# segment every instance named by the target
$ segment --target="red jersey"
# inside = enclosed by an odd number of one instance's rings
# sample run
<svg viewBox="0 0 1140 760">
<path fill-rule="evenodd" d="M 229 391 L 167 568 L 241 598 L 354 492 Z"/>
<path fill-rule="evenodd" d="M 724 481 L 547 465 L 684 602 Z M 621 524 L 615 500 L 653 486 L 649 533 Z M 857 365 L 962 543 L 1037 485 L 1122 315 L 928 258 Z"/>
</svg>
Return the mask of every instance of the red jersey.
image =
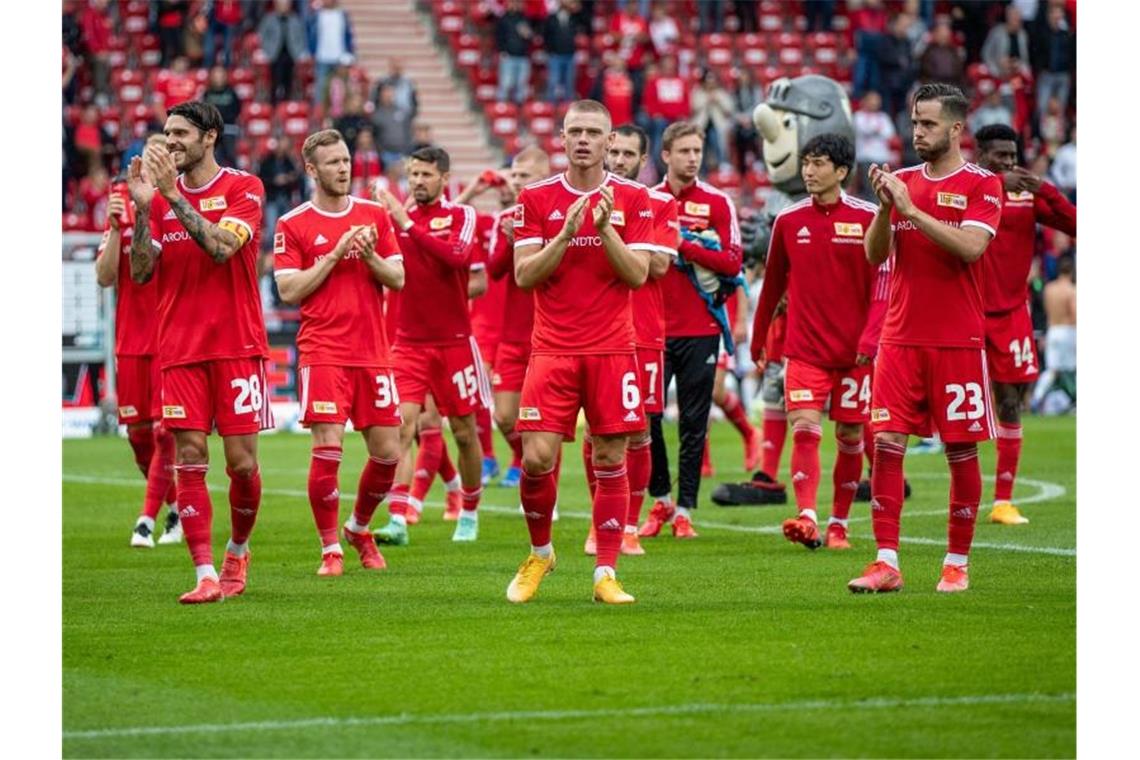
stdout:
<svg viewBox="0 0 1140 760">
<path fill-rule="evenodd" d="M 610 223 L 630 250 L 652 253 L 655 249 L 653 220 L 647 189 L 642 185 L 607 172 L 598 188 L 587 192 L 574 189 L 563 174 L 529 185 L 520 194 L 514 220 L 515 251 L 524 246 L 544 246 L 562 230 L 567 210 L 582 194 L 590 197 L 581 226 L 570 242 L 561 261 L 549 278 L 534 288 L 535 310 L 533 349 L 535 354 L 600 354 L 633 352 L 634 335 L 631 305 L 631 288 L 618 278 L 606 255 L 592 218 L 592 209 L 600 199 L 600 187 L 607 184 L 613 192 L 614 202 Z"/>
<path fill-rule="evenodd" d="M 902 218 L 893 207 L 890 217 L 895 256 L 889 307 L 881 337 L 881 343 L 916 346 L 984 348 L 984 318 L 982 292 L 983 262 L 966 263 L 948 253 L 923 234 L 914 223 Z M 898 170 L 895 174 L 907 185 L 911 199 L 919 209 L 954 227 L 980 227 L 994 236 L 1000 223 L 1002 207 L 1002 179 L 987 170 L 968 162 L 947 176 L 935 179 L 929 177 L 924 164 Z"/>
<path fill-rule="evenodd" d="M 503 304 L 503 328 L 501 340 L 506 343 L 531 343 L 534 321 L 534 296 L 532 290 L 524 290 L 518 286 L 514 276 L 512 235 L 503 234 L 502 223 L 512 224 L 517 207 L 512 207 L 497 214 L 492 227 L 488 251 L 488 272 L 490 277 L 503 282 L 505 288 Z"/>
<path fill-rule="evenodd" d="M 644 348 L 663 349 L 666 334 L 665 311 L 660 279 L 650 278 L 640 287 L 633 291 L 632 302 L 636 346 Z M 654 240 L 657 252 L 663 252 L 675 260 L 679 239 L 679 223 L 677 219 L 677 205 L 672 196 L 655 190 L 649 191 L 650 205 L 654 220 Z"/>
<path fill-rule="evenodd" d="M 154 88 L 155 93 L 159 95 L 164 108 L 169 109 L 183 102 L 194 100 L 199 92 L 204 89 L 198 82 L 193 73 L 188 72 L 181 74 L 176 73 L 170 70 L 163 70 L 157 75 Z"/>
<path fill-rule="evenodd" d="M 1038 192 L 1005 192 L 1000 225 L 997 236 L 991 242 L 984 256 L 984 305 L 986 314 L 1004 313 L 1024 306 L 1027 299 L 1027 280 L 1035 249 L 1037 223 L 1044 224 L 1072 236 L 1076 236 L 1076 209 L 1060 191 L 1049 183 L 1043 182 Z"/>
<path fill-rule="evenodd" d="M 434 345 L 446 345 L 467 341 L 472 333 L 468 308 L 468 279 L 475 234 L 475 213 L 471 207 L 438 199 L 429 205 L 416 204 L 408 213 L 413 223 L 407 230 L 398 232 L 399 244 L 404 256 L 405 286 L 400 295 L 397 343 L 428 343 Z"/>
<path fill-rule="evenodd" d="M 690 96 L 691 85 L 683 77 L 659 75 L 650 78 L 646 81 L 643 107 L 647 115 L 651 117 L 659 116 L 671 122 L 688 118 L 691 113 Z"/>
<path fill-rule="evenodd" d="M 389 346 L 383 318 L 383 287 L 357 252 L 350 252 L 333 267 L 322 284 L 302 300 L 300 329 L 296 341 L 301 365 L 386 366 L 390 365 Z M 326 212 L 307 201 L 279 218 L 274 238 L 274 276 L 307 270 L 331 253 L 343 235 L 353 226 L 376 224 L 378 236 L 375 251 L 382 258 L 399 261 L 402 257 L 388 213 L 381 204 L 348 196 L 348 208 L 341 212 Z"/>
<path fill-rule="evenodd" d="M 610 27 L 610 32 L 619 39 L 619 53 L 630 69 L 636 69 L 642 66 L 648 42 L 649 27 L 648 22 L 637 14 L 629 15 L 623 12 L 613 16 Z M 623 124 L 621 120 L 614 119 L 613 124 Z"/>
<path fill-rule="evenodd" d="M 153 356 L 157 348 L 157 288 L 153 280 L 141 285 L 131 279 L 130 252 L 133 236 L 135 213 L 133 202 L 124 187 L 121 193 L 125 198 L 128 210 L 127 219 L 120 223 L 120 248 L 116 289 L 115 334 L 115 356 Z M 108 239 L 110 226 L 108 221 L 97 253 L 102 255 Z"/>
<path fill-rule="evenodd" d="M 876 281 L 876 268 L 867 261 L 863 245 L 864 236 L 876 214 L 877 206 L 842 193 L 837 203 L 825 205 L 810 197 L 788 207 L 776 216 L 772 227 L 763 283 L 753 326 L 754 340 L 763 342 L 768 333 L 776 307 L 787 290 L 788 294 L 787 329 L 784 352 L 786 356 L 821 368 L 840 369 L 853 366 L 863 340 Z"/>
<path fill-rule="evenodd" d="M 666 180 L 651 189 L 672 195 L 676 200 L 679 224 L 682 230 L 715 230 L 720 240 L 721 251 L 708 250 L 699 244 L 682 239 L 678 247 L 679 254 L 688 262 L 698 264 L 727 277 L 740 274 L 742 259 L 742 246 L 735 206 L 726 193 L 700 180 L 674 193 Z M 671 268 L 661 280 L 664 302 L 670 306 L 666 311 L 666 332 L 668 337 L 685 337 L 721 335 L 721 328 L 708 311 L 704 301 L 688 277 L 678 269 Z"/>
<path fill-rule="evenodd" d="M 633 83 L 629 75 L 624 72 L 608 72 L 603 73 L 601 100 L 609 111 L 614 124 L 624 124 L 633 121 Z"/>
<path fill-rule="evenodd" d="M 200 188 L 187 188 L 181 175 L 177 179 L 178 190 L 197 213 L 214 225 L 224 221 L 244 228 L 250 236 L 243 247 L 223 263 L 218 264 L 192 239 L 161 194 L 156 193 L 151 208 L 150 223 L 154 245 L 160 249 L 154 276 L 158 282 L 158 354 L 162 368 L 226 358 L 268 357 L 268 347 L 259 290 L 257 272 L 264 192 L 262 182 L 256 176 L 231 168 L 220 168 L 216 176 Z"/>
<path fill-rule="evenodd" d="M 503 308 L 506 291 L 506 282 L 487 276 L 487 291 L 482 295 L 470 300 L 470 315 L 472 332 L 481 348 L 493 355 L 493 349 L 501 341 L 503 326 Z M 476 214 L 475 249 L 471 271 L 486 269 L 489 256 L 490 239 L 496 218 L 493 214 Z"/>
</svg>

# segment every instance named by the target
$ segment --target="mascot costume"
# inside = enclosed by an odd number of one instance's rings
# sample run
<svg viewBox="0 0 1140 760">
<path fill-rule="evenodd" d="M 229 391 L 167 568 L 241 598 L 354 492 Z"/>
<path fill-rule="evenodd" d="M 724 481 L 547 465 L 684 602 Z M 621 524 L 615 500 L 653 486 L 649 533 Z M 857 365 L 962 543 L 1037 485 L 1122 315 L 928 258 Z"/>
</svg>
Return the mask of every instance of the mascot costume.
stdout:
<svg viewBox="0 0 1140 760">
<path fill-rule="evenodd" d="M 816 136 L 825 133 L 838 133 L 855 142 L 850 101 L 843 87 L 832 79 L 817 75 L 808 75 L 791 79 L 779 79 L 770 84 L 765 101 L 755 108 L 752 119 L 763 142 L 763 157 L 767 175 L 775 190 L 770 194 L 763 212 L 742 220 L 741 229 L 746 267 L 763 261 L 766 255 L 772 222 L 777 214 L 787 206 L 807 197 L 800 171 L 800 149 Z M 722 483 L 715 488 L 711 496 L 713 502 L 723 506 L 787 503 L 787 496 L 784 486 L 775 482 L 775 474 L 757 471 L 748 483 Z M 761 396 L 766 411 L 784 414 L 784 372 L 782 361 L 769 361 L 762 371 Z"/>
</svg>

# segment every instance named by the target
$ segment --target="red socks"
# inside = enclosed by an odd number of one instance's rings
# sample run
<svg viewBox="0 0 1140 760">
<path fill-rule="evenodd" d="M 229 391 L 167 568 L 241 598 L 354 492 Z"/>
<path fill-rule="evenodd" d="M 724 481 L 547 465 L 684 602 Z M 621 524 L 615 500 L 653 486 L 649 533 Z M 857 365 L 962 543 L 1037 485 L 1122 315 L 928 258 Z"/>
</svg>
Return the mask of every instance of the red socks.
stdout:
<svg viewBox="0 0 1140 760">
<path fill-rule="evenodd" d="M 553 510 L 557 497 L 557 487 L 554 469 L 539 475 L 532 475 L 524 471 L 520 481 L 520 500 L 523 507 L 532 546 L 537 547 L 545 546 L 551 543 L 551 530 Z"/>
<path fill-rule="evenodd" d="M 480 404 L 475 411 L 476 429 L 477 435 L 480 442 L 484 458 L 490 457 L 495 458 L 492 435 L 492 431 L 491 410 Z"/>
<path fill-rule="evenodd" d="M 650 441 L 631 441 L 627 450 L 626 460 L 628 473 L 629 489 L 629 502 L 625 522 L 626 526 L 638 526 L 651 473 L 651 464 Z"/>
<path fill-rule="evenodd" d="M 870 424 L 863 424 L 863 451 L 867 462 L 868 474 L 873 470 L 874 462 L 875 440 L 874 433 Z"/>
<path fill-rule="evenodd" d="M 308 483 L 308 493 L 310 504 L 322 547 L 328 546 L 338 543 L 339 493 L 338 486 L 338 472 L 342 457 L 342 448 L 338 446 L 319 446 L 312 449 Z"/>
<path fill-rule="evenodd" d="M 408 486 L 404 485 L 392 487 L 398 461 L 397 459 L 385 459 L 369 456 L 362 471 L 358 485 L 353 517 L 357 525 L 368 526 L 377 507 L 391 491 L 392 495 L 390 509 L 391 513 L 405 515 L 407 506 Z M 396 490 L 401 490 L 403 511 L 396 512 Z"/>
<path fill-rule="evenodd" d="M 461 486 L 462 510 L 472 512 L 477 511 L 483 489 L 481 485 L 478 485 L 471 490 L 466 486 Z"/>
<path fill-rule="evenodd" d="M 898 444 L 876 439 L 875 462 L 871 480 L 872 499 L 871 503 L 873 530 L 878 548 L 897 551 L 899 542 L 900 520 L 904 494 L 903 461 L 906 450 L 905 444 Z"/>
<path fill-rule="evenodd" d="M 864 445 L 862 438 L 852 439 L 837 438 L 837 455 L 833 475 L 833 501 L 831 517 L 837 520 L 847 521 L 862 472 Z"/>
<path fill-rule="evenodd" d="M 151 464 L 155 450 L 155 432 L 151 426 L 132 426 L 127 429 L 128 440 L 133 451 L 136 463 L 144 477 L 148 477 Z"/>
<path fill-rule="evenodd" d="M 429 491 L 433 480 L 440 469 L 444 446 L 441 428 L 424 428 L 419 431 L 419 443 L 411 492 L 412 497 L 422 502 Z"/>
<path fill-rule="evenodd" d="M 823 430 L 819 424 L 802 421 L 797 423 L 793 430 L 793 449 L 791 459 L 792 478 L 797 506 L 800 512 L 816 509 L 817 496 L 820 477 L 820 460 L 819 449 Z"/>
<path fill-rule="evenodd" d="M 1020 457 L 1022 442 L 1022 426 L 1018 424 L 999 423 L 997 427 L 996 449 L 997 453 L 997 469 L 994 493 L 994 502 L 1011 500 Z"/>
<path fill-rule="evenodd" d="M 212 505 L 206 485 L 207 464 L 185 464 L 175 466 L 179 512 L 184 538 L 195 566 L 206 565 L 214 565 L 211 545 Z"/>
<path fill-rule="evenodd" d="M 947 443 L 946 448 L 946 458 L 949 464 L 951 482 L 950 487 L 950 494 L 948 534 L 948 553 L 968 556 L 972 541 L 982 491 L 980 464 L 978 460 L 976 443 L 952 444 Z"/>
<path fill-rule="evenodd" d="M 587 434 L 583 439 L 582 453 L 584 470 L 591 499 L 593 499 L 596 492 L 597 480 L 592 459 L 592 440 Z"/>
<path fill-rule="evenodd" d="M 782 411 L 773 409 L 765 409 L 763 415 L 763 459 L 762 470 L 774 480 L 777 479 L 780 461 L 785 442 L 787 431 L 786 413 Z"/>
<path fill-rule="evenodd" d="M 152 432 L 155 452 L 150 461 L 147 477 L 147 483 L 144 502 L 143 515 L 155 520 L 164 500 L 168 503 L 173 503 L 176 497 L 174 482 L 174 436 L 161 425 L 155 425 Z"/>
<path fill-rule="evenodd" d="M 721 408 L 725 415 L 747 442 L 755 432 L 753 427 L 748 419 L 747 415 L 738 395 L 731 391 L 727 391 L 724 402 Z"/>
<path fill-rule="evenodd" d="M 523 454 L 521 434 L 516 429 L 512 428 L 510 432 L 504 434 L 504 437 L 511 449 L 512 453 L 512 458 L 511 467 L 521 467 Z"/>
<path fill-rule="evenodd" d="M 244 544 L 248 541 L 256 520 L 260 504 L 262 486 L 259 469 L 255 467 L 254 472 L 244 476 L 226 467 L 226 473 L 230 479 L 229 498 L 231 509 L 231 519 L 232 541 L 236 544 Z"/>
<path fill-rule="evenodd" d="M 595 529 L 597 545 L 596 567 L 607 566 L 615 569 L 618 554 L 620 550 L 625 521 L 629 506 L 630 489 L 626 466 L 624 462 L 614 465 L 595 465 L 594 469 L 597 480 L 597 488 L 593 501 L 593 524 Z"/>
</svg>

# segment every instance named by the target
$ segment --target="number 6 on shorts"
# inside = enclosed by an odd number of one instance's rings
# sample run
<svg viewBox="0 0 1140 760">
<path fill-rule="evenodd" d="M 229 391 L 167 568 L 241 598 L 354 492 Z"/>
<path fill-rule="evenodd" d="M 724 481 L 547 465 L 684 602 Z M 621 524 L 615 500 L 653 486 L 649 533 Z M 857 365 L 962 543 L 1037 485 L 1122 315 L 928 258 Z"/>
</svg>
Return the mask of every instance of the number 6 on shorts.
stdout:
<svg viewBox="0 0 1140 760">
<path fill-rule="evenodd" d="M 621 381 L 622 387 L 622 403 L 624 409 L 631 410 L 637 409 L 641 403 L 640 390 L 636 373 L 631 371 L 624 374 Z"/>
</svg>

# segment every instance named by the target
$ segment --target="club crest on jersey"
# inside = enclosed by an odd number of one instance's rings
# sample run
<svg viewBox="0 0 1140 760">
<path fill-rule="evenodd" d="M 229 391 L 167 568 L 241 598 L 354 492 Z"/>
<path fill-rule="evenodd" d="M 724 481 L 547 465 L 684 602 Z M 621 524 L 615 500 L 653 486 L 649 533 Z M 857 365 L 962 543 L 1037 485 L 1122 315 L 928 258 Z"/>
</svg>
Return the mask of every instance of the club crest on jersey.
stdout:
<svg viewBox="0 0 1140 760">
<path fill-rule="evenodd" d="M 886 422 L 891 420 L 890 415 L 888 410 L 884 408 L 871 409 L 871 422 Z"/>
<path fill-rule="evenodd" d="M 967 208 L 967 198 L 965 195 L 943 192 L 937 194 L 937 206 L 954 208 L 963 210 Z"/>
<path fill-rule="evenodd" d="M 813 393 L 811 389 L 795 389 L 788 391 L 788 399 L 793 402 L 804 402 L 813 400 Z"/>
<path fill-rule="evenodd" d="M 164 419 L 185 419 L 187 415 L 183 406 L 171 405 L 164 405 L 162 408 L 162 415 Z"/>
<path fill-rule="evenodd" d="M 709 217 L 711 212 L 709 204 L 703 204 L 690 201 L 686 201 L 684 207 L 684 213 L 689 215 Z"/>
<path fill-rule="evenodd" d="M 436 217 L 430 220 L 429 226 L 431 230 L 441 230 L 451 226 L 453 219 L 451 215 L 446 216 Z"/>
<path fill-rule="evenodd" d="M 835 234 L 839 236 L 861 237 L 865 234 L 861 223 L 848 223 L 834 222 Z"/>
<path fill-rule="evenodd" d="M 313 401 L 312 406 L 313 412 L 317 414 L 337 414 L 337 406 L 335 402 L 321 401 Z"/>
<path fill-rule="evenodd" d="M 1029 191 L 1021 191 L 1019 192 L 1007 191 L 1006 195 L 1008 200 L 1013 201 L 1030 201 L 1034 200 L 1034 194 Z"/>
<path fill-rule="evenodd" d="M 541 421 L 541 414 L 538 408 L 530 407 L 522 407 L 519 411 L 519 419 L 527 421 Z"/>
<path fill-rule="evenodd" d="M 226 200 L 224 196 L 217 196 L 201 199 L 199 203 L 200 210 L 205 212 L 210 211 L 223 210 L 227 208 Z"/>
<path fill-rule="evenodd" d="M 625 222 L 624 217 L 624 213 L 620 210 L 616 210 L 611 211 L 610 220 L 610 224 L 613 225 L 624 226 Z"/>
<path fill-rule="evenodd" d="M 276 254 L 285 252 L 285 235 L 282 231 L 274 234 L 273 251 Z"/>
<path fill-rule="evenodd" d="M 524 208 L 522 204 L 518 204 L 515 208 L 513 216 L 513 227 L 517 229 L 524 227 Z"/>
</svg>

